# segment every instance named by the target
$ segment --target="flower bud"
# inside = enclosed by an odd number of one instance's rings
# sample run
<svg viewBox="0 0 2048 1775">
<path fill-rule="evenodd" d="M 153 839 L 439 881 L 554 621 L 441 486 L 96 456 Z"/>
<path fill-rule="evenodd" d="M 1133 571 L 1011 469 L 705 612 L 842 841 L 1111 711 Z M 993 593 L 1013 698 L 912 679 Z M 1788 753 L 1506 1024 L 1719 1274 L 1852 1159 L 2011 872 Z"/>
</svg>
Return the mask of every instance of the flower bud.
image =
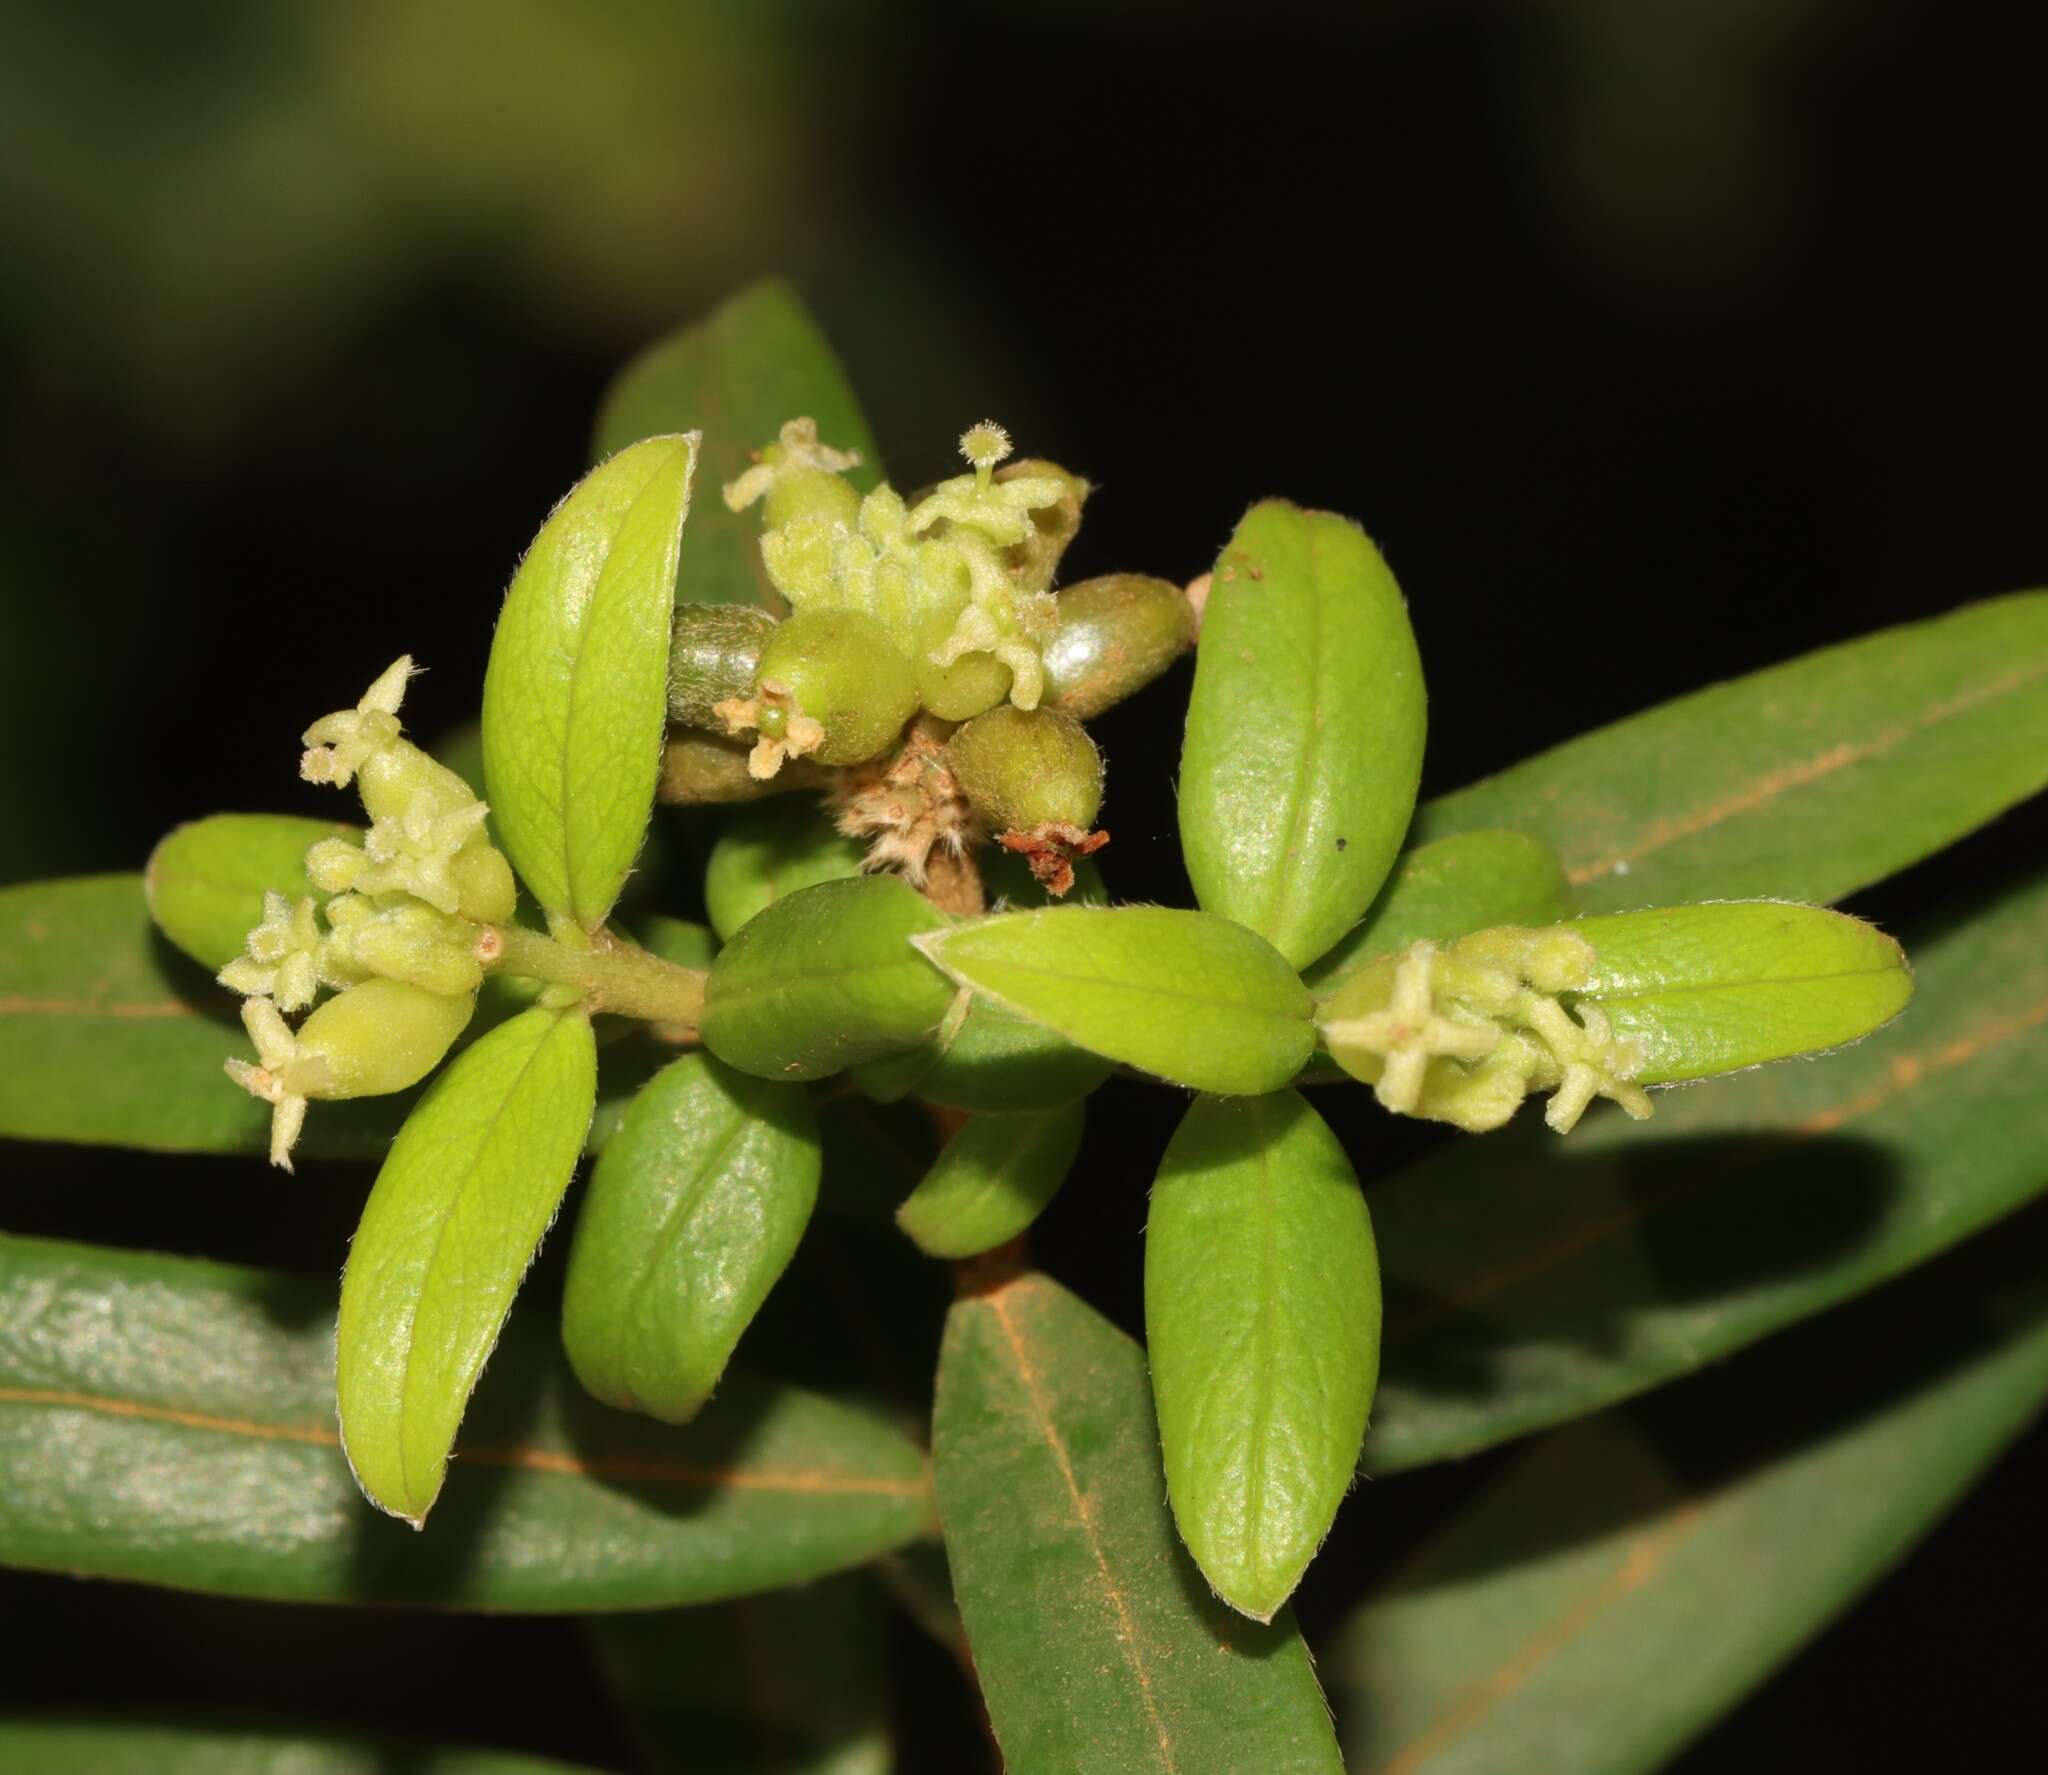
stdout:
<svg viewBox="0 0 2048 1775">
<path fill-rule="evenodd" d="M 773 615 L 752 605 L 685 603 L 676 610 L 670 660 L 669 714 L 672 722 L 715 731 L 721 726 L 712 712 L 718 702 L 747 696 L 752 688 L 764 643 L 777 624 Z"/>
<path fill-rule="evenodd" d="M 1114 574 L 1068 586 L 1058 596 L 1059 625 L 1042 650 L 1047 678 L 1045 706 L 1081 720 L 1091 719 L 1150 683 L 1195 643 L 1194 610 L 1181 588 L 1165 580 L 1134 574 Z"/>
</svg>

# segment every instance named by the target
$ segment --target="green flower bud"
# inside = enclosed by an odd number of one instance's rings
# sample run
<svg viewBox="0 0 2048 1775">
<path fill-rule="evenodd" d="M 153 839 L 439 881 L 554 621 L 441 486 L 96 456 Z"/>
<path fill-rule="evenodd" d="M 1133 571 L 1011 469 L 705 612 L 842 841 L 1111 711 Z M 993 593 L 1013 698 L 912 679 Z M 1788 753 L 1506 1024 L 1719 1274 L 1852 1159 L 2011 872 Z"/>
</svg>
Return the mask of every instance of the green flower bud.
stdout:
<svg viewBox="0 0 2048 1775">
<path fill-rule="evenodd" d="M 753 730 L 760 736 L 749 759 L 749 770 L 758 777 L 772 777 L 790 756 L 812 757 L 822 765 L 848 765 L 871 759 L 891 744 L 918 709 L 915 669 L 876 621 L 852 611 L 802 610 L 778 626 L 763 648 L 753 697 L 722 702 L 716 711 L 730 733 Z"/>
<path fill-rule="evenodd" d="M 1103 767 L 1099 752 L 1078 720 L 1046 709 L 1027 711 L 1004 705 L 969 722 L 954 735 L 948 746 L 951 768 L 973 808 L 996 830 L 999 844 L 1027 858 L 1036 877 L 1054 894 L 1064 894 L 1073 884 L 1072 858 L 1088 855 L 1108 841 L 1108 833 L 1090 830 L 1103 798 Z"/>
<path fill-rule="evenodd" d="M 719 702 L 747 696 L 752 688 L 764 643 L 777 624 L 768 611 L 749 605 L 685 603 L 676 610 L 670 661 L 669 711 L 672 722 L 716 731 L 720 725 L 712 710 Z"/>
<path fill-rule="evenodd" d="M 1195 612 L 1183 590 L 1169 581 L 1136 574 L 1114 574 L 1068 586 L 1058 595 L 1059 627 L 1042 651 L 1047 678 L 1045 706 L 1085 722 L 1153 681 L 1195 643 Z"/>
<path fill-rule="evenodd" d="M 839 474 L 823 468 L 807 466 L 791 469 L 776 480 L 763 500 L 763 529 L 778 529 L 798 520 L 811 520 L 851 529 L 858 521 L 862 495 Z"/>
</svg>

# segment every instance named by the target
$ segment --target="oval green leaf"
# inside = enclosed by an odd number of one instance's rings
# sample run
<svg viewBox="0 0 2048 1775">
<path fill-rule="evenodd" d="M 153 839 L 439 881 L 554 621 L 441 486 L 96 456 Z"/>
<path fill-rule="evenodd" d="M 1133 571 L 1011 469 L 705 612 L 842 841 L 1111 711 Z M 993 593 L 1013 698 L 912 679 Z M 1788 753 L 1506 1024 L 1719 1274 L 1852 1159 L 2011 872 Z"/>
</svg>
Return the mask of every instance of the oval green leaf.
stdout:
<svg viewBox="0 0 2048 1775">
<path fill-rule="evenodd" d="M 1070 1170 L 1083 1136 L 1084 1112 L 1078 1104 L 1030 1115 L 982 1116 L 971 1119 L 951 1139 L 896 1215 L 899 1226 L 926 1254 L 951 1260 L 978 1255 L 1021 1235 L 1051 1201 Z"/>
<path fill-rule="evenodd" d="M 983 1695 L 1010 1775 L 1193 1775 L 1193 1771 L 1256 1770 L 1262 1775 L 1342 1775 L 1341 1759 L 1308 1655 L 1289 1617 L 1261 1627 L 1217 1603 L 1174 1534 L 1151 1417 L 1144 1352 L 1093 1310 L 1044 1276 L 1023 1275 L 959 1300 L 949 1316 L 941 1358 L 934 1429 L 935 1474 L 946 1548 Z"/>
<path fill-rule="evenodd" d="M 1340 1143 L 1305 1099 L 1291 1091 L 1243 1100 L 1197 1099 L 1167 1147 L 1151 1196 L 1145 1247 L 1146 1331 L 1169 1496 L 1179 1531 L 1209 1582 L 1230 1606 L 1263 1622 L 1287 1600 L 1321 1544 L 1354 1477 L 1378 1372 L 1380 1325 L 1379 1267 L 1364 1197 Z"/>
<path fill-rule="evenodd" d="M 743 1332 L 790 1261 L 815 1206 L 821 1165 L 818 1131 L 806 1094 L 737 1074 L 706 1055 L 687 1055 L 662 1070 L 631 1102 L 593 1172 L 574 1233 L 563 1311 L 563 1336 L 572 1366 L 588 1391 L 610 1404 L 678 1423 L 691 1419 L 713 1392 Z"/>
<path fill-rule="evenodd" d="M 956 994 L 948 982 L 911 947 L 909 939 L 942 926 L 945 918 L 899 878 L 870 876 L 822 883 L 779 900 L 737 933 L 720 955 L 710 974 L 702 1032 L 707 1047 L 731 1067 L 783 1083 L 815 1078 L 918 1046 L 941 1024 Z"/>
<path fill-rule="evenodd" d="M 326 900 L 305 875 L 304 855 L 313 844 L 331 838 L 361 840 L 360 828 L 291 816 L 255 814 L 219 814 L 177 827 L 156 846 L 145 868 L 143 882 L 150 913 L 166 937 L 198 965 L 215 972 L 243 953 L 247 934 L 263 917 L 265 891 L 277 891 L 294 902 L 304 897 Z"/>
<path fill-rule="evenodd" d="M 365 1737 L 283 1726 L 253 1725 L 231 1728 L 212 1721 L 144 1721 L 37 1717 L 0 1720 L 0 1767 L 49 1775 L 387 1775 L 401 1769 L 408 1775 L 597 1775 L 586 1767 L 512 1753 L 447 1747 L 400 1739 Z"/>
<path fill-rule="evenodd" d="M 1770 895 L 1830 903 L 1932 854 L 2048 784 L 2048 592 L 2029 592 L 1968 606 L 1946 617 L 1887 630 L 1700 691 L 1566 743 L 1420 810 L 1417 840 L 1484 827 L 1518 826 L 1555 847 L 1585 909 L 1595 912 L 1711 898 Z"/>
<path fill-rule="evenodd" d="M 251 1054 L 230 994 L 182 959 L 151 923 L 142 876 L 123 874 L 30 883 L 0 890 L 0 1136 L 170 1151 L 260 1154 L 268 1149 L 270 1110 L 226 1079 L 224 1061 Z M 365 1158 L 385 1151 L 410 1099 L 381 1098 L 320 1105 L 308 1121 L 301 1155 Z"/>
<path fill-rule="evenodd" d="M 1441 943 L 1477 930 L 1502 925 L 1543 926 L 1568 919 L 1577 910 L 1561 864 L 1547 845 L 1519 831 L 1482 830 L 1456 835 L 1406 850 L 1364 918 L 1304 974 L 1309 985 L 1319 991 L 1332 990 L 1340 974 L 1363 962 L 1423 939 Z"/>
<path fill-rule="evenodd" d="M 1352 1769 L 1423 1775 L 1648 1775 L 1840 1612 L 1927 1531 L 2048 1401 L 2048 1318 L 2038 1294 L 2005 1326 L 1976 1302 L 1914 1289 L 1917 1311 L 1887 1299 L 1668 1395 L 1668 1409 L 1602 1417 L 1544 1440 L 1463 1507 L 1344 1628 L 1320 1665 L 1334 1683 Z M 1710 1445 L 1733 1433 L 1746 1459 Z"/>
<path fill-rule="evenodd" d="M 1426 724 L 1422 669 L 1400 590 L 1371 540 L 1348 519 L 1271 499 L 1251 508 L 1217 564 L 1202 622 L 1178 788 L 1181 845 L 1200 905 L 1259 932 L 1298 968 L 1317 959 L 1360 919 L 1388 874 L 1413 812 Z"/>
<path fill-rule="evenodd" d="M 1912 995 L 1912 976 L 1897 941 L 1863 921 L 1816 907 L 1757 901 L 1663 908 L 1583 919 L 1573 926 L 1595 948 L 1595 976 L 1573 995 L 1579 1006 L 1598 1006 L 1619 1038 L 1635 1042 L 1645 1061 L 1635 1082 L 1651 1085 L 1696 1079 L 1855 1042 L 1898 1015 Z"/>
<path fill-rule="evenodd" d="M 770 801 L 736 812 L 713 846 L 705 870 L 704 893 L 710 921 L 721 939 L 728 939 L 768 906 L 808 886 L 859 875 L 867 847 L 837 832 L 818 804 L 808 801 Z"/>
<path fill-rule="evenodd" d="M 1229 1095 L 1277 1090 L 1293 1077 L 1314 1046 L 1310 996 L 1284 958 L 1249 928 L 1209 914 L 1154 907 L 1077 907 L 995 915 L 916 937 L 916 946 L 963 986 L 1095 1053 L 1183 1085 Z"/>
<path fill-rule="evenodd" d="M 1605 1406 L 1691 1371 L 1911 1268 L 2020 1206 L 2048 1187 L 2048 1092 L 2048 882 L 2015 894 L 1917 948 L 1912 1014 L 1821 1065 L 1770 1068 L 1659 1097 L 1650 1122 L 1596 1114 L 1566 1143 L 1533 1125 L 1451 1145 L 1375 1188 L 1371 1205 L 1385 1263 L 1388 1308 L 1382 1380 L 1365 1465 L 1376 1473 L 1461 1455 Z"/>
<path fill-rule="evenodd" d="M 716 493 L 750 466 L 750 453 L 772 439 L 785 419 L 814 417 L 822 439 L 836 448 L 860 451 L 864 465 L 848 476 L 864 493 L 880 482 L 880 459 L 866 421 L 832 348 L 789 284 L 768 279 L 745 288 L 705 318 L 650 347 L 621 371 L 605 397 L 596 428 L 595 453 L 600 460 L 646 437 L 701 429 L 703 470 L 709 493 L 694 516 L 690 557 L 677 592 L 686 600 L 780 605 L 761 563 L 759 512 L 730 513 Z"/>
<path fill-rule="evenodd" d="M 419 1536 L 363 1504 L 341 1452 L 335 1419 L 333 1281 L 0 1234 L 0 1465 L 14 1481 L 0 1490 L 0 1563 L 254 1598 L 551 1612 L 678 1606 L 780 1588 L 865 1562 L 927 1531 L 931 1506 L 920 1451 L 878 1419 L 794 1388 L 729 1375 L 718 1399 L 686 1430 L 600 1406 L 570 1375 L 552 1315 L 511 1315 L 456 1450 L 467 1477 L 438 1506 L 432 1532 Z"/>
<path fill-rule="evenodd" d="M 546 913 L 594 930 L 609 913 L 644 840 L 660 769 L 675 585 L 696 462 L 697 438 L 671 435 L 632 445 L 594 469 L 555 508 L 523 558 L 501 611 L 485 676 L 482 738 L 492 811 L 505 847 L 526 886 Z"/>
<path fill-rule="evenodd" d="M 366 1203 L 344 1273 L 337 1341 L 339 1419 L 347 1453 L 363 1492 L 379 1507 L 419 1527 L 439 1493 L 458 1426 L 520 1283 L 567 1187 L 591 1122 L 595 1093 L 595 1043 L 583 1012 L 533 1007 L 485 1035 L 441 1075 L 403 1126 Z"/>
</svg>

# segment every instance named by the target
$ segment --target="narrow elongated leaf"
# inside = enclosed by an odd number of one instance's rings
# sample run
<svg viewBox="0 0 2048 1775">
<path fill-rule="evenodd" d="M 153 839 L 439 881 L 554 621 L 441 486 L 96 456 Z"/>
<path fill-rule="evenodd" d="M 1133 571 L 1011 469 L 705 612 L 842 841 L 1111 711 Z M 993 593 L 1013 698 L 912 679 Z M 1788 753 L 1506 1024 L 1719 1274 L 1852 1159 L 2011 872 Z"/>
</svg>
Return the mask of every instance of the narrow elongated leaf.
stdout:
<svg viewBox="0 0 2048 1775">
<path fill-rule="evenodd" d="M 593 1618 L 587 1627 L 600 1673 L 619 1704 L 650 1775 L 888 1775 L 892 1766 L 885 1659 L 889 1628 L 881 1590 L 862 1574 L 789 1591 L 773 1593 L 718 1607 Z"/>
<path fill-rule="evenodd" d="M 23 884 L 0 891 L 0 1133 L 11 1137 L 194 1152 L 263 1153 L 268 1146 L 270 1110 L 226 1079 L 222 1065 L 230 1056 L 250 1057 L 250 1044 L 234 1013 L 235 998 L 181 958 L 151 923 L 140 875 L 122 874 Z M 408 1100 L 371 1099 L 322 1105 L 308 1121 L 301 1154 L 369 1158 L 385 1149 Z"/>
<path fill-rule="evenodd" d="M 1913 983 L 1898 943 L 1872 925 L 1824 909 L 1764 901 L 1676 907 L 1585 919 L 1573 927 L 1595 948 L 1595 975 L 1575 994 L 1579 1006 L 1598 1006 L 1620 1038 L 1636 1042 L 1644 1057 L 1637 1081 L 1646 1085 L 1702 1078 L 1795 1055 L 1817 1053 L 1860 1038 L 1898 1014 L 1910 998 Z"/>
<path fill-rule="evenodd" d="M 263 916 L 265 891 L 277 891 L 295 902 L 302 897 L 326 900 L 305 875 L 304 854 L 313 844 L 329 838 L 361 839 L 360 828 L 284 815 L 219 814 L 177 827 L 157 845 L 142 877 L 150 913 L 167 938 L 201 967 L 215 972 L 243 953 L 247 934 Z"/>
<path fill-rule="evenodd" d="M 898 1224 L 922 1250 L 937 1257 L 964 1258 L 991 1250 L 1024 1232 L 1058 1192 L 1081 1145 L 1085 1115 L 1078 1104 L 1033 1114 L 975 1117 L 956 1133 L 897 1213 Z"/>
<path fill-rule="evenodd" d="M 511 1316 L 455 1456 L 464 1476 L 438 1508 L 432 1531 L 418 1536 L 361 1501 L 335 1430 L 333 1281 L 0 1235 L 0 1536 L 0 1563 L 259 1598 L 550 1611 L 673 1606 L 779 1587 L 860 1563 L 919 1534 L 930 1505 L 918 1450 L 876 1420 L 797 1389 L 729 1376 L 717 1402 L 684 1431 L 598 1405 L 570 1376 L 552 1316 Z"/>
<path fill-rule="evenodd" d="M 1400 590 L 1372 542 L 1348 519 L 1271 500 L 1251 508 L 1218 562 L 1204 614 L 1182 757 L 1179 796 L 1181 844 L 1200 905 L 1258 931 L 1299 968 L 1318 958 L 1361 918 L 1387 875 L 1412 815 L 1426 727 L 1421 665 Z"/>
<path fill-rule="evenodd" d="M 942 974 L 917 954 L 909 939 L 943 925 L 943 915 L 899 878 L 870 876 L 822 883 L 779 900 L 738 932 L 717 958 L 708 985 L 702 1032 L 706 1045 L 731 1067 L 784 1083 L 819 1077 L 918 1046 L 940 1025 L 956 995 Z"/>
<path fill-rule="evenodd" d="M 704 893 L 711 922 L 721 939 L 730 939 L 742 926 L 779 899 L 823 881 L 850 878 L 860 873 L 866 846 L 837 832 L 816 803 L 794 799 L 774 800 L 737 812 L 712 848 L 705 872 Z"/>
<path fill-rule="evenodd" d="M 1601 911 L 1713 898 L 1768 895 L 1820 902 L 1834 901 L 1939 850 L 2048 783 L 2048 592 L 2028 592 L 1965 607 L 1948 616 L 1887 630 L 1701 691 L 1567 743 L 1420 810 L 1417 841 L 1482 827 L 1516 826 L 1555 846 L 1586 910 Z"/>
<path fill-rule="evenodd" d="M 0 1720 L 0 1767 L 43 1775 L 387 1775 L 400 1768 L 408 1775 L 579 1775 L 576 1766 L 515 1753 L 465 1749 L 280 1726 L 226 1726 L 200 1721 L 148 1722 L 35 1717 Z"/>
<path fill-rule="evenodd" d="M 595 1094 L 595 1044 L 583 1012 L 534 1007 L 488 1034 L 442 1074 L 407 1121 L 378 1175 L 354 1239 L 343 1281 L 336 1349 L 340 1427 L 355 1474 L 371 1502 L 419 1527 L 439 1492 L 456 1431 L 512 1300 L 565 1190 L 590 1126 Z"/>
<path fill-rule="evenodd" d="M 1275 1090 L 1292 1078 L 1314 1045 L 1310 996 L 1284 958 L 1254 932 L 1221 917 L 1156 907 L 1077 907 L 995 915 L 918 936 L 915 945 L 962 985 L 1096 1053 L 1184 1085 L 1224 1094 Z"/>
<path fill-rule="evenodd" d="M 651 347 L 625 367 L 607 393 L 597 423 L 595 453 L 599 459 L 655 434 L 701 430 L 706 494 L 693 518 L 691 554 L 678 591 L 685 600 L 779 604 L 760 562 L 758 512 L 729 513 L 716 493 L 749 465 L 749 453 L 772 441 L 781 423 L 794 417 L 812 417 L 828 445 L 861 452 L 864 464 L 849 477 L 865 492 L 880 481 L 880 459 L 864 416 L 829 343 L 790 285 L 769 279 L 745 288 L 708 316 Z"/>
<path fill-rule="evenodd" d="M 816 1200 L 821 1163 L 816 1122 L 804 1093 L 735 1073 L 707 1055 L 687 1055 L 668 1066 L 634 1098 L 596 1167 L 578 1217 L 563 1309 L 564 1342 L 580 1381 L 600 1400 L 678 1423 L 695 1415 L 717 1384 L 741 1336 L 798 1247 Z"/>
<path fill-rule="evenodd" d="M 2048 1319 L 2037 1296 L 2018 1325 L 1970 1324 L 1970 1341 L 1958 1349 L 1956 1299 L 1923 1300 L 1906 1336 L 1890 1297 L 1867 1310 L 1672 1394 L 1668 1412 L 1603 1417 L 1558 1433 L 1532 1449 L 1415 1555 L 1388 1591 L 1353 1617 L 1321 1665 L 1336 1687 L 1355 1775 L 1635 1775 L 1661 1767 L 1679 1746 L 1751 1688 L 1900 1557 L 2048 1400 Z M 1775 1451 L 1739 1466 L 1685 1458 L 1709 1425 L 1751 1441 L 1760 1427 L 1775 1431 Z M 1933 1344 L 1939 1364 L 1901 1355 Z M 1692 1424 L 1672 1422 L 1690 1397 Z"/>
<path fill-rule="evenodd" d="M 1603 1406 L 1687 1372 L 1912 1267 L 2048 1188 L 2048 882 L 2014 893 L 1919 948 L 1910 1014 L 1853 1049 L 1812 1065 L 1776 1067 L 1660 1096 L 1647 1124 L 1597 1114 L 1565 1143 L 1534 1125 L 1452 1145 L 1372 1191 L 1372 1212 L 1386 1262 L 1388 1306 L 1383 1377 L 1365 1465 L 1378 1472 L 1468 1452 Z"/>
<path fill-rule="evenodd" d="M 590 930 L 603 923 L 640 849 L 652 808 L 666 723 L 669 647 L 683 523 L 690 508 L 697 447 L 695 436 L 667 436 L 635 444 L 597 467 L 557 506 L 529 548 L 506 596 L 487 667 L 483 701 L 484 756 L 493 813 L 507 853 L 544 911 Z"/>
<path fill-rule="evenodd" d="M 1263 1775 L 1341 1775 L 1341 1760 L 1310 1662 L 1290 1618 L 1260 1627 L 1216 1602 L 1174 1534 L 1150 1414 L 1144 1352 L 1091 1309 L 1047 1278 L 1027 1274 L 957 1301 L 947 1323 L 934 1428 L 936 1480 L 947 1551 L 977 1670 L 1009 1775 L 1192 1775 L 1195 1770 L 1258 1770 Z"/>
<path fill-rule="evenodd" d="M 1547 845 L 1519 831 L 1479 830 L 1438 840 L 1405 851 L 1365 917 L 1304 974 L 1311 987 L 1326 991 L 1342 972 L 1372 957 L 1399 950 L 1418 940 L 1443 942 L 1476 930 L 1501 925 L 1542 926 L 1566 920 L 1576 909 L 1563 868 Z"/>
<path fill-rule="evenodd" d="M 1300 1582 L 1354 1477 L 1377 1377 L 1380 1327 L 1379 1270 L 1365 1200 L 1338 1139 L 1297 1092 L 1239 1100 L 1197 1099 L 1169 1144 L 1152 1192 L 1146 1231 L 1145 1282 L 1147 1340 L 1170 1499 L 1180 1534 L 1220 1597 L 1254 1619 L 1269 1620 Z"/>
</svg>

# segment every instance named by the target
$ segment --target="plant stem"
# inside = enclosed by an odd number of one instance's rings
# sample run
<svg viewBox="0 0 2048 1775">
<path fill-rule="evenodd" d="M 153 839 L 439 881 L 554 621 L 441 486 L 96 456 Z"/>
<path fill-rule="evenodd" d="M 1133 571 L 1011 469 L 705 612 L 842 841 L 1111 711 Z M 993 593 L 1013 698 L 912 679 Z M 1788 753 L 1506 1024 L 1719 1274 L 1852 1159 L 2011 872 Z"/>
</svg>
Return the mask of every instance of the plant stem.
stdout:
<svg viewBox="0 0 2048 1775">
<path fill-rule="evenodd" d="M 477 955 L 487 968 L 578 988 L 590 1009 L 662 1024 L 696 1026 L 701 1018 L 707 976 L 704 971 L 680 966 L 601 933 L 589 949 L 575 949 L 518 925 L 487 926 L 478 940 Z"/>
</svg>

